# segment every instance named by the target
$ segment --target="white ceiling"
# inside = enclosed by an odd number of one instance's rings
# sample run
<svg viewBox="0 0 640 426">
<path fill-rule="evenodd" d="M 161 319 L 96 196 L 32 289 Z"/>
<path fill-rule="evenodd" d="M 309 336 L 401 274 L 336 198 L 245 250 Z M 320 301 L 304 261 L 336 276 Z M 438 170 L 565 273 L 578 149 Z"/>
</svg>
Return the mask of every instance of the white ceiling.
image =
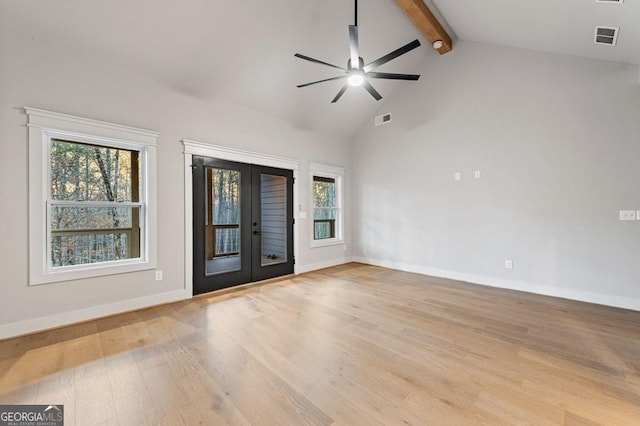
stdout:
<svg viewBox="0 0 640 426">
<path fill-rule="evenodd" d="M 121 66 L 159 79 L 190 96 L 203 99 L 221 98 L 283 118 L 302 128 L 351 138 L 378 110 L 384 101 L 377 102 L 361 88 L 350 88 L 337 104 L 329 104 L 343 83 L 334 81 L 300 89 L 295 85 L 338 75 L 340 71 L 294 58 L 295 52 L 345 67 L 348 56 L 348 25 L 353 23 L 353 0 L 248 0 L 223 2 L 219 0 L 0 0 L 0 26 L 4 29 L 19 32 L 44 42 L 62 45 L 85 58 Z M 593 0 L 459 0 L 453 1 L 433 0 L 454 36 L 462 39 L 640 64 L 640 5 L 638 0 L 626 0 L 623 5 L 600 4 Z M 380 71 L 420 74 L 425 58 L 438 56 L 393 0 L 359 0 L 359 22 L 361 55 L 369 62 L 417 38 L 423 43 L 422 47 L 384 65 Z M 593 45 L 594 25 L 621 26 L 617 47 Z M 390 97 L 397 86 L 421 83 L 375 80 L 373 84 L 383 97 Z"/>
<path fill-rule="evenodd" d="M 440 13 L 454 30 L 458 38 L 468 40 L 501 45 L 635 64 L 640 64 L 640 0 L 625 0 L 620 4 L 599 3 L 595 0 L 460 0 L 453 1 L 434 0 Z M 616 46 L 595 45 L 594 40 L 595 26 L 620 27 L 619 39 Z"/>
</svg>

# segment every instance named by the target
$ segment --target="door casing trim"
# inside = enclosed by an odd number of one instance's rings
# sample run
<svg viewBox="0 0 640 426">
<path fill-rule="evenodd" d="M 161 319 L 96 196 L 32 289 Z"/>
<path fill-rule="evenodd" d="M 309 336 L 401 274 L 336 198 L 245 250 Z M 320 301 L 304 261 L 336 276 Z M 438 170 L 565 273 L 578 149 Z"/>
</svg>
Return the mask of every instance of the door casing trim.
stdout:
<svg viewBox="0 0 640 426">
<path fill-rule="evenodd" d="M 299 205 L 299 191 L 295 181 L 298 177 L 300 162 L 296 160 L 248 151 L 241 150 L 182 138 L 184 163 L 184 236 L 185 271 L 184 280 L 184 288 L 191 298 L 193 295 L 193 188 L 191 166 L 194 155 L 209 157 L 225 160 L 270 167 L 292 170 L 294 179 L 293 192 L 294 218 L 293 234 L 294 242 L 294 258 L 299 259 L 299 246 L 298 242 L 299 230 L 298 209 L 294 207 Z M 298 265 L 294 263 L 294 274 L 298 274 Z"/>
</svg>

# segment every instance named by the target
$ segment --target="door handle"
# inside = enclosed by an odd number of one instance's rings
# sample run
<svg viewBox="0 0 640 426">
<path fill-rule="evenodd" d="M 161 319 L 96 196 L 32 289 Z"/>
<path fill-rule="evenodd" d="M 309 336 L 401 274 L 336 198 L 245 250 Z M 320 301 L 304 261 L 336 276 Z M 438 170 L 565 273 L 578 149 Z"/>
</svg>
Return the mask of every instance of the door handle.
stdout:
<svg viewBox="0 0 640 426">
<path fill-rule="evenodd" d="M 260 231 L 256 230 L 254 230 L 253 233 L 253 235 L 260 235 Z"/>
</svg>

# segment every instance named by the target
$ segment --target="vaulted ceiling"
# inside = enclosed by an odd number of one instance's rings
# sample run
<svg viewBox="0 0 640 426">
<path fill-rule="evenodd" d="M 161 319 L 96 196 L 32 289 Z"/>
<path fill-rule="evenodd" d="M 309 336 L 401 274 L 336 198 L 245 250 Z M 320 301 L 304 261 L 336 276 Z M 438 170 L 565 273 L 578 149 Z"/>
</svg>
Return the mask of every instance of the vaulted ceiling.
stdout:
<svg viewBox="0 0 640 426">
<path fill-rule="evenodd" d="M 124 67 L 160 80 L 174 89 L 203 100 L 219 98 L 283 118 L 302 128 L 349 138 L 379 110 L 384 100 L 377 102 L 361 88 L 350 88 L 337 104 L 329 103 L 343 83 L 334 81 L 299 89 L 295 85 L 334 76 L 336 70 L 295 58 L 296 52 L 345 67 L 349 56 L 348 27 L 354 20 L 353 0 L 302 1 L 298 0 L 248 0 L 229 2 L 214 0 L 19 0 L 0 0 L 0 27 L 73 52 L 80 58 Z M 427 1 L 454 39 L 455 55 L 455 38 L 636 64 L 640 63 L 640 3 L 628 0 L 621 4 L 605 4 L 590 0 L 459 0 L 453 1 Z M 439 55 L 394 0 L 359 0 L 360 52 L 366 61 L 371 61 L 417 38 L 423 46 L 381 67 L 378 71 L 425 74 L 427 57 L 438 61 Z M 617 47 L 597 46 L 592 42 L 595 25 L 619 26 L 621 30 Z M 390 97 L 398 86 L 421 83 L 376 80 L 375 87 L 385 98 Z"/>
</svg>

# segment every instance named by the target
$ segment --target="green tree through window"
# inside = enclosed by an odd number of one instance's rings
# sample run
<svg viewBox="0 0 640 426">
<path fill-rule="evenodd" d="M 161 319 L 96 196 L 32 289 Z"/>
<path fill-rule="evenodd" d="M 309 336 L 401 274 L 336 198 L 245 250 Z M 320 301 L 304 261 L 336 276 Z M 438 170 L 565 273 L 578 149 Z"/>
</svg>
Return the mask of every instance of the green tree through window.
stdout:
<svg viewBox="0 0 640 426">
<path fill-rule="evenodd" d="M 50 148 L 50 243 L 51 263 L 53 267 L 77 265 L 136 258 L 140 256 L 140 214 L 139 151 L 53 139 Z"/>
<path fill-rule="evenodd" d="M 314 228 L 314 240 L 330 239 L 336 237 L 336 222 L 338 210 L 336 195 L 336 182 L 335 178 L 317 176 L 313 175 L 313 182 Z"/>
</svg>

